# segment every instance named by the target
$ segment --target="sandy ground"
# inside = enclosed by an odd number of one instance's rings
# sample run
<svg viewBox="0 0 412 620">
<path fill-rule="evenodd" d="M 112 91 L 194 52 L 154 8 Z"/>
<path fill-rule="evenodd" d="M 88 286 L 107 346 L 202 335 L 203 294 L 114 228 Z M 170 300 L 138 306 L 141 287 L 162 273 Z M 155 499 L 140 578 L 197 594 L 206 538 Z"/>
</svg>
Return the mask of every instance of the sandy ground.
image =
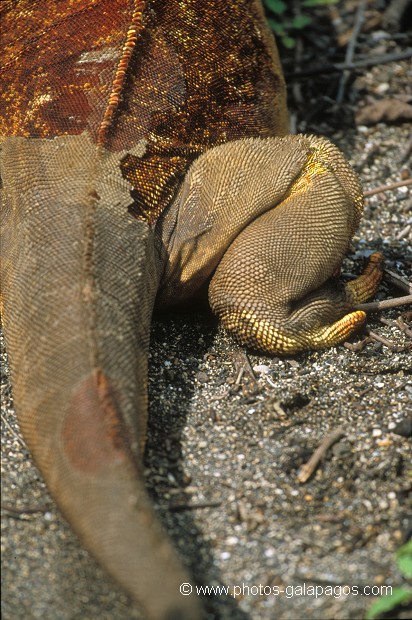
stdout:
<svg viewBox="0 0 412 620">
<path fill-rule="evenodd" d="M 243 351 L 206 315 L 156 318 L 153 328 L 150 367 L 150 426 L 147 453 L 147 482 L 165 527 L 194 575 L 193 585 L 230 586 L 229 594 L 209 596 L 206 605 L 206 618 L 281 620 L 296 619 L 362 618 L 373 599 L 364 586 L 395 586 L 403 583 L 394 563 L 394 552 L 408 534 L 410 453 L 407 418 L 412 416 L 412 368 L 407 336 L 395 327 L 381 324 L 377 315 L 370 318 L 369 327 L 399 347 L 400 351 L 374 342 L 358 353 L 342 346 L 283 359 L 249 354 L 251 365 L 259 368 L 256 385 L 247 380 L 247 371 L 236 390 L 239 362 L 244 363 Z M 141 617 L 136 608 L 81 547 L 55 507 L 23 443 L 15 420 L 6 365 L 2 381 L 2 490 L 4 506 L 2 517 L 2 616 L 4 620 L 124 620 Z M 359 272 L 363 258 L 372 250 L 383 251 L 387 266 L 405 277 L 412 274 L 412 236 L 397 237 L 411 221 L 411 196 L 405 187 L 370 198 L 344 271 Z M 409 168 L 403 157 L 411 126 L 380 124 L 370 128 L 344 129 L 328 136 L 344 149 L 368 188 L 399 180 L 400 170 Z M 327 434 L 341 427 L 345 435 L 330 450 L 313 477 L 303 485 L 297 481 L 298 471 Z M 380 298 L 403 294 L 383 284 Z M 385 318 L 396 319 L 406 307 L 384 312 Z M 383 69 L 395 76 L 399 62 Z M 396 617 L 408 617 L 406 610 Z"/>
</svg>

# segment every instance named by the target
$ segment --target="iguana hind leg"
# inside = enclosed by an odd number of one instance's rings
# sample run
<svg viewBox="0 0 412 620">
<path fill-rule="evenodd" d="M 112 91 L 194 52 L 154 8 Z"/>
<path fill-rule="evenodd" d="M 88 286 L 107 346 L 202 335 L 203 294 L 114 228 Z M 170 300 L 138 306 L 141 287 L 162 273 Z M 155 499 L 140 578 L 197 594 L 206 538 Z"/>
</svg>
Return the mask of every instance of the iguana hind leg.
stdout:
<svg viewBox="0 0 412 620">
<path fill-rule="evenodd" d="M 322 139 L 310 138 L 312 147 L 305 164 L 281 203 L 251 222 L 231 244 L 217 268 L 209 289 L 209 299 L 212 307 L 226 328 L 245 344 L 271 353 L 293 353 L 297 351 L 332 346 L 342 341 L 363 324 L 367 315 L 361 311 L 353 312 L 355 305 L 373 295 L 380 281 L 382 257 L 378 254 L 373 255 L 363 275 L 345 286 L 333 277 L 339 267 L 359 219 L 362 203 L 361 189 L 355 175 L 337 149 Z"/>
</svg>

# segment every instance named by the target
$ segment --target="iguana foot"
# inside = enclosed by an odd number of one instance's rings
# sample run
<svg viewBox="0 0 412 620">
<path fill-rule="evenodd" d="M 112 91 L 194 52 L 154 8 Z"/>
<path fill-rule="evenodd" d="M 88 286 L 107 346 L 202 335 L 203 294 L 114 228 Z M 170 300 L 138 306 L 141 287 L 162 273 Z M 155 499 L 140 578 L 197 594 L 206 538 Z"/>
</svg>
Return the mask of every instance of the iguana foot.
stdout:
<svg viewBox="0 0 412 620">
<path fill-rule="evenodd" d="M 338 281 L 333 279 L 296 304 L 289 303 L 290 314 L 285 314 L 285 309 L 278 305 L 272 308 L 268 308 L 261 304 L 257 312 L 247 308 L 248 303 L 241 309 L 227 307 L 218 313 L 222 324 L 239 340 L 249 346 L 271 353 L 294 353 L 301 350 L 316 349 L 333 346 L 345 340 L 365 323 L 366 313 L 362 311 L 346 312 L 357 303 L 363 302 L 374 294 L 381 280 L 383 256 L 375 252 L 370 258 L 363 274 L 351 282 L 342 287 Z M 213 299 L 216 311 L 216 304 L 219 294 L 215 285 Z M 330 323 L 340 315 L 342 317 Z"/>
</svg>

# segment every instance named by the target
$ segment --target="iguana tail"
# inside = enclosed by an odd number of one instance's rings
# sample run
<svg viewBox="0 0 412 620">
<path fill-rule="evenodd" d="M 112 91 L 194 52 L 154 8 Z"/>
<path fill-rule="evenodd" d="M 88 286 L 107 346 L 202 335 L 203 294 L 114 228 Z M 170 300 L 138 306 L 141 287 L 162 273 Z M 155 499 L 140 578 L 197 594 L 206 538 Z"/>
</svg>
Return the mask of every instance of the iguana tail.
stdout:
<svg viewBox="0 0 412 620">
<path fill-rule="evenodd" d="M 12 373 L 14 401 L 23 435 L 58 505 L 87 548 L 131 595 L 143 605 L 150 618 L 199 618 L 198 602 L 190 596 L 180 595 L 179 585 L 190 580 L 160 528 L 144 488 L 141 467 L 146 426 L 147 354 L 151 313 L 158 280 L 151 234 L 148 226 L 128 216 L 129 186 L 121 177 L 115 155 L 98 153 L 87 134 L 64 136 L 51 140 L 8 137 L 4 143 L 1 163 L 4 186 L 2 253 L 2 282 L 5 302 L 4 322 Z"/>
</svg>

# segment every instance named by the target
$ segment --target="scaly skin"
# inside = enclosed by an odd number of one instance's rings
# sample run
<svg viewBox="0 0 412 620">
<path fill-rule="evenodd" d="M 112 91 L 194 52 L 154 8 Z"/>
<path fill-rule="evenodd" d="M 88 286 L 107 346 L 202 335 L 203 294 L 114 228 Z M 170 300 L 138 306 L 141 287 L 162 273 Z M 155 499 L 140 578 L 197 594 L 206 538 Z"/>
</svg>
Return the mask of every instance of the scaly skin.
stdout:
<svg viewBox="0 0 412 620">
<path fill-rule="evenodd" d="M 365 323 L 365 312 L 351 312 L 354 306 L 368 299 L 376 290 L 382 275 L 382 256 L 373 254 L 363 275 L 344 287 L 334 276 L 338 270 L 361 217 L 363 198 L 359 180 L 338 149 L 326 140 L 312 136 L 287 136 L 281 138 L 247 139 L 216 147 L 198 158 L 190 168 L 179 196 L 160 219 L 157 228 L 159 242 L 167 258 L 157 302 L 159 306 L 184 302 L 211 278 L 208 302 L 223 324 L 241 343 L 269 353 L 288 353 L 332 346 L 342 341 Z"/>
<path fill-rule="evenodd" d="M 49 3 L 21 0 L 3 8 L 1 152 L 2 180 L 2 287 L 3 319 L 11 368 L 15 406 L 23 435 L 60 509 L 89 549 L 153 619 L 202 617 L 198 599 L 179 595 L 179 584 L 190 580 L 157 522 L 145 490 L 141 472 L 147 419 L 147 354 L 151 313 L 156 297 L 158 306 L 176 303 L 194 295 L 211 280 L 210 302 L 224 324 L 246 343 L 273 352 L 331 345 L 345 337 L 363 318 L 362 313 L 350 313 L 352 305 L 373 293 L 381 274 L 375 257 L 363 277 L 343 289 L 329 281 L 339 266 L 360 217 L 361 192 L 357 179 L 339 152 L 323 139 L 288 135 L 284 85 L 276 49 L 263 21 L 261 6 L 254 0 L 110 0 Z"/>
</svg>

